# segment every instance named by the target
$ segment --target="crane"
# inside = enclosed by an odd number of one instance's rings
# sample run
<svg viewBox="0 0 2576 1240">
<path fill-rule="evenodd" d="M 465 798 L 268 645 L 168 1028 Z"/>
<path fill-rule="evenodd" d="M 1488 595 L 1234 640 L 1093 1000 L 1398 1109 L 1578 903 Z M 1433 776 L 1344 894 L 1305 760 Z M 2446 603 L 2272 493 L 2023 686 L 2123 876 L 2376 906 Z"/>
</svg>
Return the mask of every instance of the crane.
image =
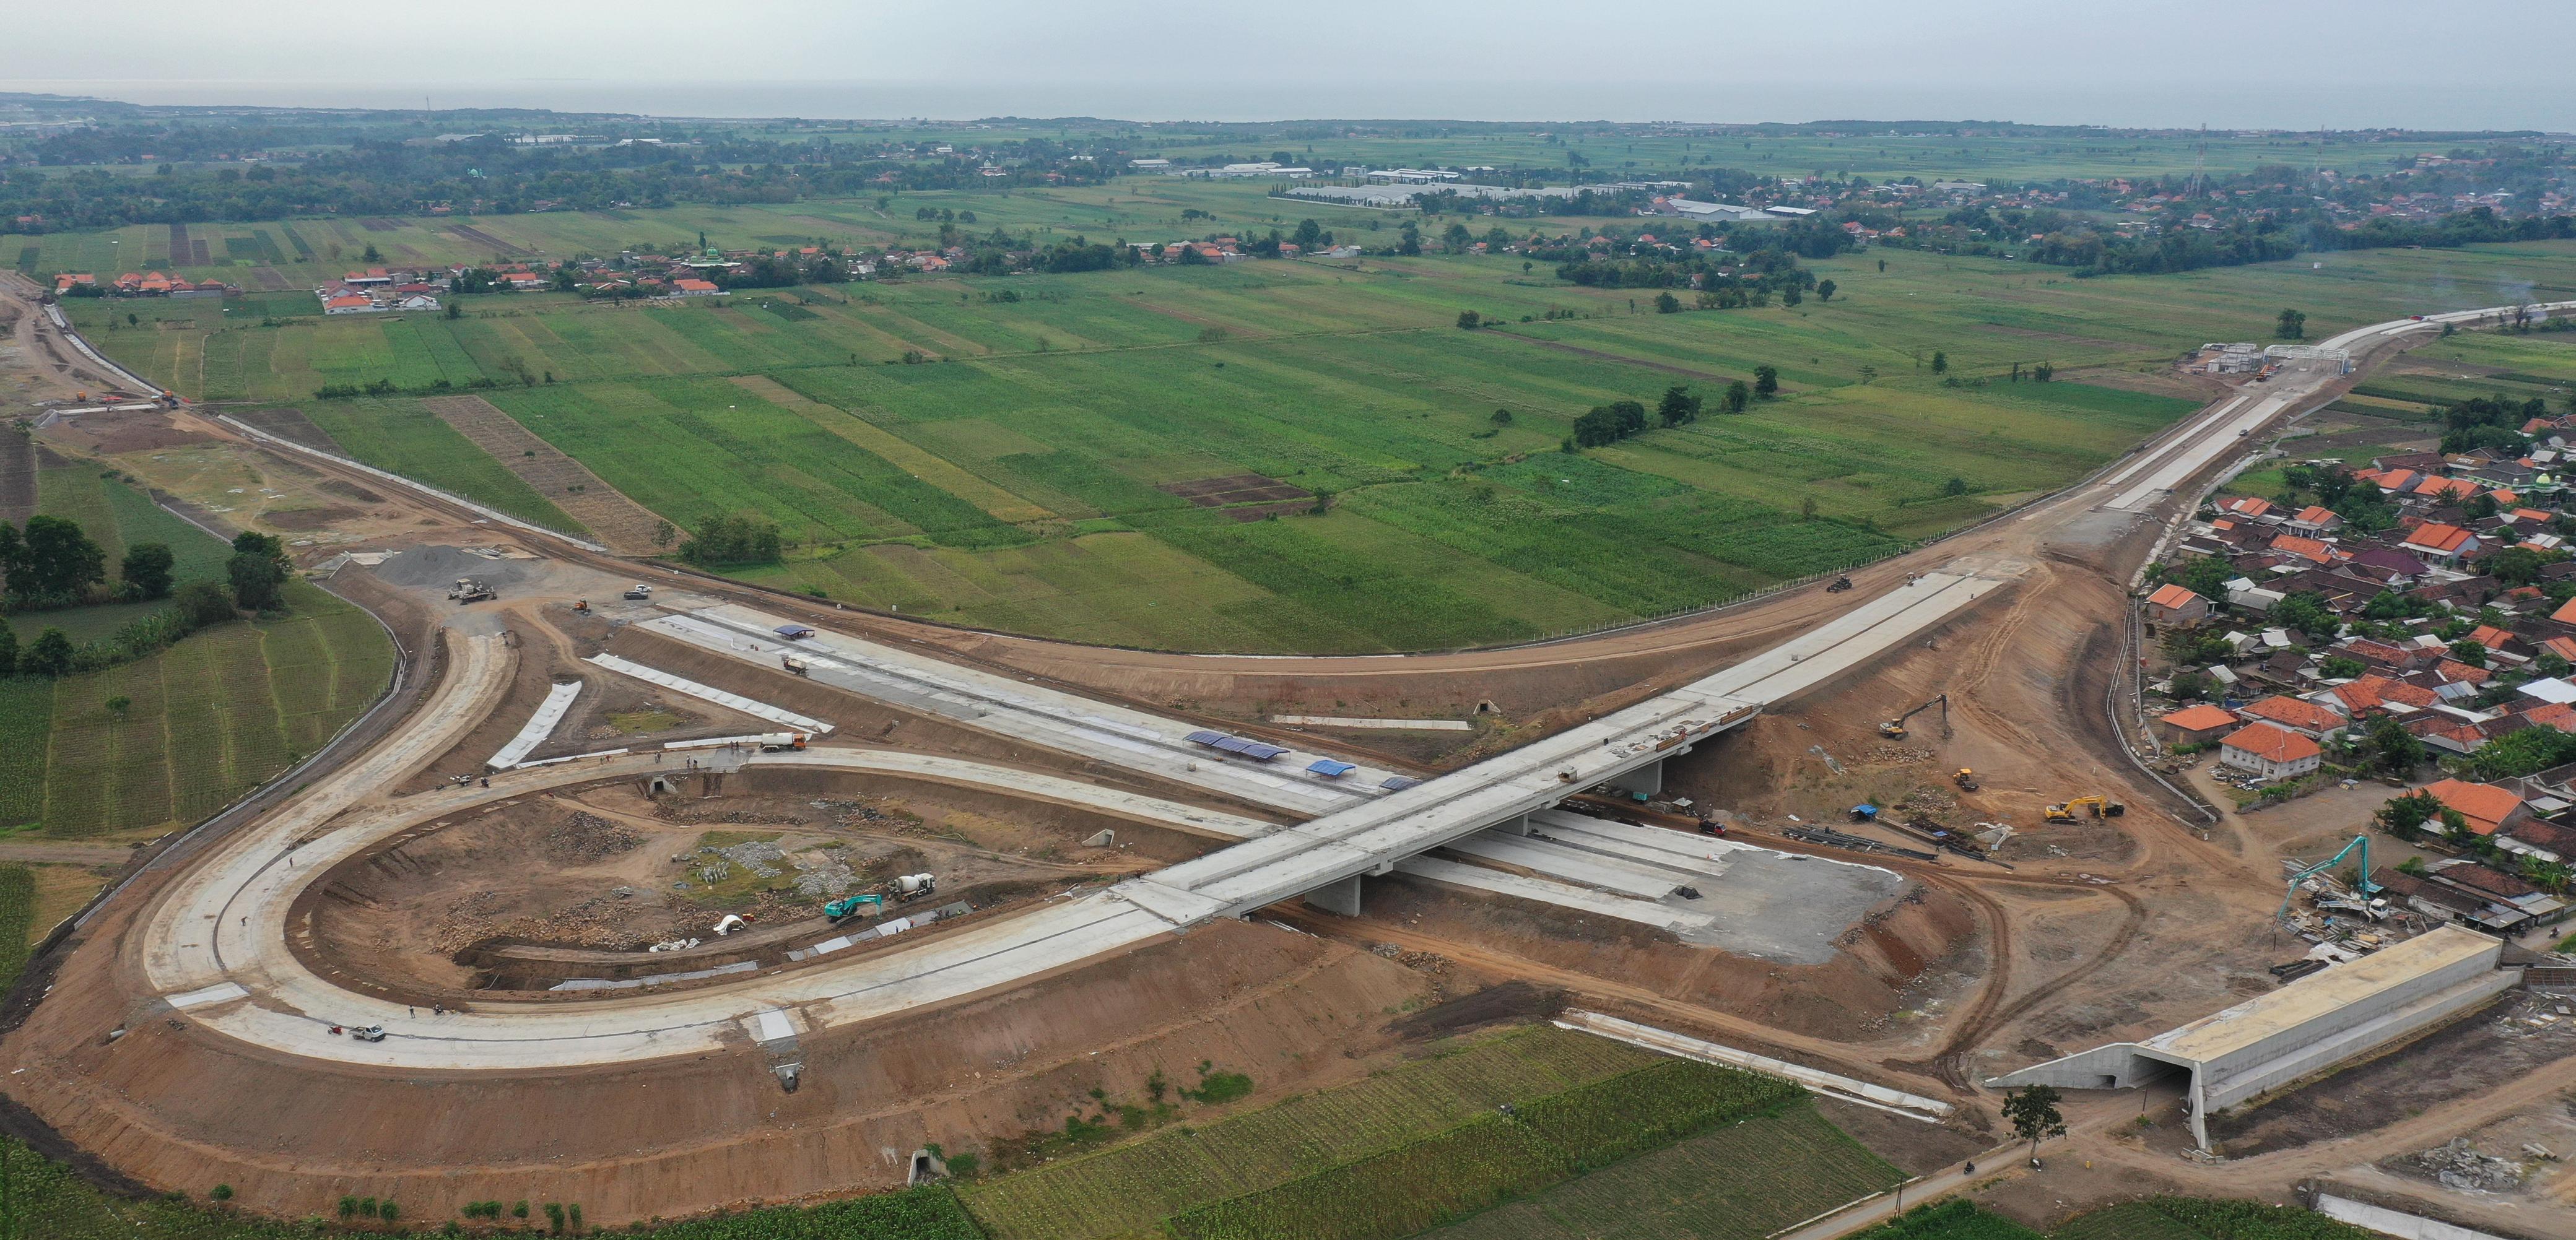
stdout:
<svg viewBox="0 0 2576 1240">
<path fill-rule="evenodd" d="M 1901 739 L 1907 736 L 1906 721 L 1912 717 L 1936 706 L 1940 708 L 1945 738 L 1950 733 L 1947 718 L 1947 696 L 1943 693 L 1879 725 L 1881 736 L 1893 739 Z"/>
<path fill-rule="evenodd" d="M 2328 861 L 2298 871 L 2289 878 L 2284 899 L 2276 915 L 2276 921 L 2287 924 L 2296 892 L 2304 882 L 2333 868 L 2358 848 L 2361 855 L 2359 890 L 2364 899 L 2384 889 L 2370 880 L 2371 865 L 2368 834 L 2358 834 Z"/>
</svg>

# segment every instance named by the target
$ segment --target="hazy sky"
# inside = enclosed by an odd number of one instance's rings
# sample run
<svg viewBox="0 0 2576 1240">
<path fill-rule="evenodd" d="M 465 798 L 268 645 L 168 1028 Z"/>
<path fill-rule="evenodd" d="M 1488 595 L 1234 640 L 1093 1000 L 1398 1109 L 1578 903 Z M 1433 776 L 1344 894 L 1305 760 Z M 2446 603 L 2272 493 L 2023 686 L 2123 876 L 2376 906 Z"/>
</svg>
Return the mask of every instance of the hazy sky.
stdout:
<svg viewBox="0 0 2576 1240">
<path fill-rule="evenodd" d="M 350 4 L 342 0 L 0 0 L 0 89 L 90 94 L 138 101 L 393 106 L 505 105 L 706 115 L 900 116 L 1095 115 L 1145 120 L 1400 117 L 1734 121 L 1837 119 L 2000 119 L 2024 122 L 2289 127 L 2531 128 L 2576 131 L 2576 2 L 2499 0 L 2445 6 L 2416 0 L 2094 0 L 1629 0 L 1625 4 L 1340 0 L 1243 7 L 1142 0 L 443 0 L 427 4 Z"/>
</svg>

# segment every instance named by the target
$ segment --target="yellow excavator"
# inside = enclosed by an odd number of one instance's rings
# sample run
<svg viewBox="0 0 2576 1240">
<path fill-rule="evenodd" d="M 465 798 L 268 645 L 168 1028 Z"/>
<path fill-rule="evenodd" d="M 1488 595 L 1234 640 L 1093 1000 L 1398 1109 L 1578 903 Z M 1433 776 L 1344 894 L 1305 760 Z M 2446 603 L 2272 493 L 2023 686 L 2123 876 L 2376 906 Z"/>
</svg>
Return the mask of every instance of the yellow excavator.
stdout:
<svg viewBox="0 0 2576 1240">
<path fill-rule="evenodd" d="M 2125 806 L 2100 795 L 2090 795 L 2076 798 L 2062 804 L 2052 804 L 2045 807 L 2044 815 L 2047 822 L 2072 822 L 2077 820 L 2077 809 L 2088 810 L 2093 817 L 2121 817 L 2125 812 Z"/>
<path fill-rule="evenodd" d="M 1963 791 L 1978 791 L 1980 786 L 1972 768 L 1960 767 L 1952 778 L 1955 785 Z"/>
<path fill-rule="evenodd" d="M 1949 732 L 1946 692 L 1909 710 L 1898 716 L 1879 725 L 1879 730 L 1882 736 L 1889 739 L 1902 739 L 1908 736 L 1907 721 L 1926 710 L 1939 706 L 1945 737 Z"/>
</svg>

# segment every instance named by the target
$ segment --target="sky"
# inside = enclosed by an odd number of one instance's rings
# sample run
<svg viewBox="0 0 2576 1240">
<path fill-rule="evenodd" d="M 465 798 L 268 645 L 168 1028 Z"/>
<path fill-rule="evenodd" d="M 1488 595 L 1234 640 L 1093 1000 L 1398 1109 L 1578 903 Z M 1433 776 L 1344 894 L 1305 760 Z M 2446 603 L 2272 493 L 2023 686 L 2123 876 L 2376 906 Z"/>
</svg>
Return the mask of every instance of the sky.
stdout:
<svg viewBox="0 0 2576 1240">
<path fill-rule="evenodd" d="M 1840 119 L 1966 119 L 2143 126 L 2576 130 L 2569 49 L 2576 46 L 2576 5 L 2563 0 L 2487 0 L 2454 8 L 2411 0 L 2112 0 L 1630 0 L 1617 6 L 1519 0 L 1308 0 L 1292 6 L 1230 7 L 1166 0 L 446 0 L 434 4 L 350 5 L 341 0 L 29 0 L 9 4 L 0 50 L 0 89 L 93 95 L 139 102 L 401 107 L 512 106 L 670 115 L 853 118 L 1089 115 L 1136 120 L 1412 118 L 1738 122 Z"/>
</svg>

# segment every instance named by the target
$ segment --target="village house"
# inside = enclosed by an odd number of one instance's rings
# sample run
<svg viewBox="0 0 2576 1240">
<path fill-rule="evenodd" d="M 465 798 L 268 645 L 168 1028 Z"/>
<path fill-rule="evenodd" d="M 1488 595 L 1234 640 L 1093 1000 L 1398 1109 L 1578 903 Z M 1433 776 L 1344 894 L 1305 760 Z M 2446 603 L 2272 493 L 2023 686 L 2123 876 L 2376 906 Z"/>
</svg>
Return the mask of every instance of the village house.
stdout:
<svg viewBox="0 0 2576 1240">
<path fill-rule="evenodd" d="M 2156 722 L 2156 734 L 2170 744 L 2202 744 L 2216 740 L 2241 726 L 2243 721 L 2235 714 L 2222 707 L 2207 703 L 2198 703 L 2160 717 Z"/>
<path fill-rule="evenodd" d="M 2167 583 L 2156 590 L 2146 600 L 2145 611 L 2148 622 L 2155 625 L 2196 624 L 2206 619 L 2210 611 L 2210 603 L 2206 598 L 2177 583 Z"/>
<path fill-rule="evenodd" d="M 2310 738 L 2267 723 L 2251 723 L 2229 735 L 2221 743 L 2219 763 L 2268 780 L 2292 779 L 2315 771 L 2322 765 L 2322 748 Z"/>
</svg>

